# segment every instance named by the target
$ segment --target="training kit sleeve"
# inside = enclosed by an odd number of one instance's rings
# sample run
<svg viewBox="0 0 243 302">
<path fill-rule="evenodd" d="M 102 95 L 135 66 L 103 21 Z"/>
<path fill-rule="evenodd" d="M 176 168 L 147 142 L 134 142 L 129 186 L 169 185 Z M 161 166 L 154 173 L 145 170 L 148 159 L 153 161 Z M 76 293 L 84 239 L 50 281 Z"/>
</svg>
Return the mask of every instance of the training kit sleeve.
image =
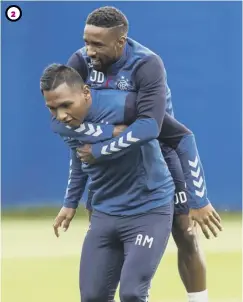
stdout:
<svg viewBox="0 0 243 302">
<path fill-rule="evenodd" d="M 205 177 L 203 167 L 199 155 L 194 135 L 189 129 L 172 117 L 166 113 L 163 124 L 158 140 L 166 144 L 175 150 L 180 160 L 180 161 L 185 179 L 188 197 L 188 203 L 190 208 L 201 208 L 210 203 L 207 197 L 207 191 Z"/>
<path fill-rule="evenodd" d="M 85 189 L 86 184 L 88 179 L 88 175 L 82 171 L 82 165 L 81 161 L 77 158 L 76 153 L 76 143 L 73 139 L 71 142 L 68 138 L 64 137 L 63 138 L 64 142 L 70 147 L 70 162 L 69 173 L 68 184 L 66 190 L 66 192 L 63 205 L 64 207 L 76 209 L 78 206 L 80 200 Z"/>
<path fill-rule="evenodd" d="M 105 160 L 117 158 L 123 155 L 129 151 L 129 149 L 136 145 L 141 145 L 149 141 L 158 137 L 162 125 L 166 107 L 166 89 L 164 69 L 161 59 L 158 56 L 154 55 L 149 57 L 138 66 L 133 75 L 138 92 L 136 103 L 137 109 L 137 120 L 133 123 L 122 133 L 118 136 L 110 140 L 92 145 L 92 155 L 98 160 Z"/>
<path fill-rule="evenodd" d="M 83 143 L 89 143 L 91 144 L 111 139 L 113 137 L 114 125 L 95 124 L 93 123 L 85 122 L 81 124 L 77 129 L 73 128 L 60 122 L 55 118 L 54 117 L 52 118 L 51 127 L 52 131 L 61 135 L 62 136 L 75 138 L 79 140 Z"/>
</svg>

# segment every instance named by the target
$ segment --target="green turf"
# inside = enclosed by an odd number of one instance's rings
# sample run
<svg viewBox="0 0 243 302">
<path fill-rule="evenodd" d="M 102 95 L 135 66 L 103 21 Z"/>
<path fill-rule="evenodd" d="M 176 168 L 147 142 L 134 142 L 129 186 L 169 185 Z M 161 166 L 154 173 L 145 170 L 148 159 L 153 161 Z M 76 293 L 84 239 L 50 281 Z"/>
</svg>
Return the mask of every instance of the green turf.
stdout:
<svg viewBox="0 0 243 302">
<path fill-rule="evenodd" d="M 86 222 L 76 220 L 72 225 L 70 230 L 57 239 L 53 236 L 51 226 L 52 220 L 42 220 L 24 221 L 8 220 L 3 222 L 2 231 L 3 239 L 2 282 L 2 302 L 43 302 L 47 301 L 70 302 L 80 301 L 78 287 L 78 276 L 79 256 L 81 244 L 87 226 Z M 203 241 L 208 267 L 208 285 L 210 296 L 210 302 L 241 302 L 241 243 L 240 239 L 241 231 L 241 223 L 235 221 L 225 223 L 225 231 L 221 234 L 220 238 L 209 241 Z M 171 240 L 167 250 L 153 281 L 150 302 L 166 301 L 171 302 L 187 302 L 186 296 L 178 275 L 176 265 L 176 250 Z"/>
<path fill-rule="evenodd" d="M 13 219 L 24 220 L 22 219 L 28 220 L 37 219 L 35 218 L 42 219 L 50 219 L 51 217 L 55 217 L 55 216 L 59 211 L 61 207 L 61 202 L 60 204 L 60 208 L 56 207 L 50 207 L 46 208 L 46 207 L 42 208 L 44 207 L 37 208 L 39 207 L 30 208 L 32 207 L 26 208 L 17 208 L 3 209 L 1 215 L 2 219 L 5 220 L 9 220 Z M 84 216 L 86 215 L 86 211 L 83 207 L 79 207 L 81 208 L 78 208 L 77 212 L 79 216 Z"/>
<path fill-rule="evenodd" d="M 39 207 L 41 208 L 36 207 L 32 208 L 30 207 L 28 208 L 17 208 L 3 209 L 1 215 L 3 220 L 16 219 L 23 220 L 23 219 L 27 220 L 31 220 L 34 218 L 45 219 L 49 219 L 57 214 L 60 209 L 60 208 L 56 207 Z M 221 215 L 222 219 L 229 220 L 241 220 L 242 218 L 242 213 L 240 212 L 233 212 L 223 211 L 225 212 L 220 212 L 220 217 Z M 77 211 L 78 215 L 81 217 L 86 216 L 86 210 L 81 206 L 80 206 Z M 61 208 L 61 203 L 60 202 L 60 206 Z"/>
</svg>

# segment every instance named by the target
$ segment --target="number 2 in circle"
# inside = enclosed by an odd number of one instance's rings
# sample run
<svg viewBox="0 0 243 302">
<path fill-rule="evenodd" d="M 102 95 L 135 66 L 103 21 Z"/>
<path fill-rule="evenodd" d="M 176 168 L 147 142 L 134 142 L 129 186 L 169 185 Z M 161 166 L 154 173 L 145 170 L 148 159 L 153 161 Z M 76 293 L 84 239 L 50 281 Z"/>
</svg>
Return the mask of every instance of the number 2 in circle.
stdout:
<svg viewBox="0 0 243 302">
<path fill-rule="evenodd" d="M 7 19 L 8 20 L 12 22 L 15 22 L 21 19 L 22 15 L 22 11 L 20 7 L 16 5 L 10 5 L 12 6 L 8 6 L 5 12 L 5 15 Z"/>
</svg>

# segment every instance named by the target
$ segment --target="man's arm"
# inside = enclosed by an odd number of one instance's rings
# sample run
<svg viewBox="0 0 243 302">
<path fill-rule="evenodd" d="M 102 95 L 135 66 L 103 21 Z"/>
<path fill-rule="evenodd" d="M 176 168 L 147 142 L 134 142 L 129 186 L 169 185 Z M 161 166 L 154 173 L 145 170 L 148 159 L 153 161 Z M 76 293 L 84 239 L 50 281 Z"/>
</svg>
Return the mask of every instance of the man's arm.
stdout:
<svg viewBox="0 0 243 302">
<path fill-rule="evenodd" d="M 83 172 L 81 164 L 76 155 L 76 149 L 78 142 L 74 140 L 70 140 L 64 136 L 63 140 L 67 143 L 70 148 L 70 164 L 68 184 L 67 187 L 62 208 L 61 209 L 55 219 L 53 225 L 54 232 L 57 237 L 59 237 L 59 228 L 63 228 L 66 232 L 76 212 L 76 208 L 77 208 L 80 200 L 85 188 L 87 181 L 88 175 Z"/>
<path fill-rule="evenodd" d="M 79 128 L 71 128 L 71 127 L 60 122 L 55 118 L 54 117 L 52 118 L 51 127 L 52 131 L 62 136 L 75 138 L 75 139 L 80 141 L 83 143 L 95 143 L 100 142 L 111 139 L 112 138 L 114 133 L 115 133 L 115 126 L 113 125 L 101 124 L 97 124 L 86 122 L 82 123 Z"/>
<path fill-rule="evenodd" d="M 76 155 L 76 151 L 77 150 L 73 149 L 71 150 L 70 151 L 70 164 L 69 173 L 68 184 L 66 190 L 66 194 L 65 194 L 63 206 L 67 208 L 77 209 L 80 200 L 85 189 L 86 184 L 88 179 L 88 175 L 82 171 L 82 164 Z"/>
<path fill-rule="evenodd" d="M 138 116 L 137 114 L 137 120 L 132 124 L 121 134 L 115 138 L 101 143 L 93 144 L 92 147 L 92 154 L 95 159 L 104 160 L 117 158 L 125 154 L 134 146 L 141 145 L 153 139 L 158 137 L 165 113 L 166 103 L 166 90 L 164 68 L 163 64 L 160 58 L 156 55 L 149 57 L 140 65 L 135 72 L 134 77 L 138 91 L 137 102 L 136 100 Z"/>
<path fill-rule="evenodd" d="M 175 150 L 179 158 L 182 168 L 185 179 L 188 196 L 188 203 L 190 208 L 201 208 L 209 204 L 207 193 L 206 184 L 203 167 L 201 162 L 196 143 L 194 135 L 189 129 L 172 117 L 166 113 L 160 134 L 158 138 L 159 142 L 164 143 L 169 146 Z"/>
<path fill-rule="evenodd" d="M 206 238 L 211 238 L 208 229 L 212 232 L 214 236 L 217 236 L 217 232 L 214 226 L 215 226 L 221 231 L 222 229 L 220 217 L 207 198 L 207 194 L 206 183 L 203 168 L 197 148 L 195 138 L 192 132 L 172 117 L 166 114 L 161 132 L 158 138 L 159 141 L 165 143 L 174 149 L 179 157 L 185 179 L 187 192 L 188 202 L 190 209 L 189 217 L 198 222 Z"/>
</svg>

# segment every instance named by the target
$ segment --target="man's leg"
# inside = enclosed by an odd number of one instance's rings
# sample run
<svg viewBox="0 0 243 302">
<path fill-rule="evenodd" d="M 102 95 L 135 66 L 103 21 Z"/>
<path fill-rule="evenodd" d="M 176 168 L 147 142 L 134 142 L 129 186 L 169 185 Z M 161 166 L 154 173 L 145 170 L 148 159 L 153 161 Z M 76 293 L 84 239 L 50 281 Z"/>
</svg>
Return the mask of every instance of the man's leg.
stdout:
<svg viewBox="0 0 243 302">
<path fill-rule="evenodd" d="M 114 217 L 100 213 L 93 212 L 91 219 L 91 223 L 85 239 L 83 245 L 80 266 L 80 282 L 81 302 L 104 302 L 113 301 L 116 288 L 119 282 L 121 269 L 122 267 L 124 256 L 123 246 L 119 241 L 116 235 L 116 225 Z"/>
<path fill-rule="evenodd" d="M 181 278 L 185 286 L 188 293 L 190 293 L 189 297 L 202 296 L 205 298 L 201 299 L 189 299 L 189 301 L 200 301 L 204 302 L 208 301 L 206 289 L 206 266 L 202 251 L 199 245 L 198 238 L 195 228 L 192 227 L 190 231 L 187 230 L 191 227 L 189 223 L 188 215 L 179 214 L 175 214 L 173 222 L 172 234 L 178 249 L 178 267 Z"/>
<path fill-rule="evenodd" d="M 121 240 L 124 244 L 125 261 L 121 272 L 120 289 L 120 298 L 121 302 L 143 302 L 147 301 L 148 293 L 152 279 L 156 271 L 167 245 L 169 236 L 171 232 L 173 213 L 173 205 L 172 203 L 164 207 L 164 213 L 155 212 L 155 211 L 142 215 L 135 216 L 128 218 L 123 218 L 122 224 L 119 228 L 121 236 Z"/>
<path fill-rule="evenodd" d="M 208 302 L 208 297 L 206 283 L 206 266 L 202 251 L 199 245 L 199 240 L 195 228 L 191 228 L 188 216 L 189 209 L 187 204 L 186 193 L 184 178 L 179 159 L 175 151 L 164 145 L 162 149 L 163 154 L 176 186 L 175 203 L 175 211 L 172 232 L 174 239 L 178 249 L 178 268 L 180 276 L 188 294 L 188 302 Z"/>
</svg>

